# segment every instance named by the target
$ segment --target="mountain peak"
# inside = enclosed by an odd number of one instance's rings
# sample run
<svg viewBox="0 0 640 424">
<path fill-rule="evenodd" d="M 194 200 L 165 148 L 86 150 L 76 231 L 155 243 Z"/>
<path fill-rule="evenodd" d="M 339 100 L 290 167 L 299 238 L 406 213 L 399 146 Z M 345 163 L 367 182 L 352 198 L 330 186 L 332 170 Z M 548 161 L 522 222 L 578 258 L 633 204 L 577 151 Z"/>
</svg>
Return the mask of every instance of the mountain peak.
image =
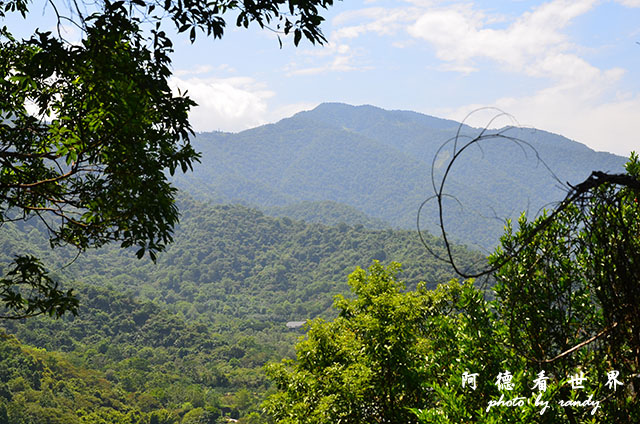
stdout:
<svg viewBox="0 0 640 424">
<path fill-rule="evenodd" d="M 327 102 L 319 105 L 315 108 L 311 110 L 297 113 L 294 117 L 312 119 L 329 123 L 346 128 L 352 128 L 359 130 L 372 126 L 386 126 L 390 125 L 395 126 L 406 126 L 408 125 L 425 127 L 431 129 L 449 129 L 458 127 L 459 123 L 455 121 L 435 117 L 417 112 L 404 110 L 388 110 L 372 105 L 359 105 L 355 106 L 344 103 L 334 102 Z"/>
<path fill-rule="evenodd" d="M 202 163 L 193 174 L 181 177 L 182 187 L 197 191 L 198 197 L 250 204 L 264 208 L 274 207 L 298 211 L 301 203 L 306 211 L 333 214 L 343 204 L 368 216 L 388 222 L 392 227 L 415 228 L 417 206 L 432 193 L 430 178 L 434 157 L 438 156 L 437 169 L 452 157 L 451 149 L 439 150 L 443 143 L 456 136 L 460 123 L 407 111 L 390 111 L 370 105 L 355 106 L 342 103 L 324 103 L 311 110 L 300 113 L 276 123 L 235 134 L 198 136 L 194 146 L 203 152 Z M 622 172 L 626 158 L 596 153 L 584 146 L 548 132 L 515 128 L 508 134 L 524 141 L 527 145 L 520 145 L 504 139 L 489 140 L 476 148 L 467 149 L 457 162 L 447 183 L 446 192 L 460 201 L 466 208 L 449 208 L 452 238 L 491 248 L 503 232 L 503 222 L 486 217 L 517 218 L 524 209 L 535 212 L 550 202 L 561 200 L 566 194 L 557 184 L 556 179 L 537 160 L 541 158 L 560 180 L 578 184 L 594 170 Z M 425 228 L 437 229 L 438 217 L 432 210 L 423 216 Z M 470 129 L 470 134 L 477 133 L 478 129 Z"/>
</svg>

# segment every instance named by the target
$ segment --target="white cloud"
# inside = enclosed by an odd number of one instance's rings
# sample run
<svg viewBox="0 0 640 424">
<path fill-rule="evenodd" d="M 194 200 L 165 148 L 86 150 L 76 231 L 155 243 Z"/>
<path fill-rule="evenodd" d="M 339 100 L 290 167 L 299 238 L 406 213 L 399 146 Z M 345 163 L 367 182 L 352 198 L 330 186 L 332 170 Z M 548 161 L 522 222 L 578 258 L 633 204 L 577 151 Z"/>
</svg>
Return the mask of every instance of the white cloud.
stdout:
<svg viewBox="0 0 640 424">
<path fill-rule="evenodd" d="M 596 0 L 555 0 L 524 14 L 504 29 L 496 29 L 489 26 L 496 21 L 504 21 L 503 17 L 496 19 L 472 8 L 467 4 L 438 9 L 429 9 L 420 14 L 416 21 L 408 27 L 408 33 L 412 36 L 426 41 L 434 47 L 438 59 L 455 64 L 462 69 L 467 69 L 472 66 L 474 59 L 489 59 L 505 66 L 506 70 L 524 73 L 531 76 L 566 77 L 568 70 L 573 72 L 578 65 L 587 70 L 590 68 L 586 62 L 567 52 L 572 46 L 567 37 L 561 31 L 575 18 L 591 10 L 596 5 Z M 566 68 L 567 62 L 572 62 L 570 67 Z"/>
<path fill-rule="evenodd" d="M 396 33 L 405 28 L 407 22 L 413 21 L 415 14 L 415 8 L 399 8 L 391 9 L 379 7 L 372 7 L 363 9 L 347 11 L 338 15 L 332 20 L 332 24 L 339 27 L 332 35 L 338 38 L 354 38 L 368 32 L 372 32 L 378 35 L 391 35 Z M 354 21 L 359 23 L 352 25 L 345 25 Z"/>
<path fill-rule="evenodd" d="M 618 3 L 628 7 L 640 7 L 640 0 L 619 0 Z"/>
<path fill-rule="evenodd" d="M 601 69 L 588 62 L 578 54 L 584 49 L 571 42 L 565 31 L 574 19 L 592 10 L 598 3 L 594 0 L 554 0 L 520 16 L 501 28 L 491 26 L 492 17 L 474 9 L 468 4 L 424 11 L 408 29 L 409 34 L 434 46 L 436 56 L 444 62 L 439 68 L 467 73 L 483 69 L 476 61 L 480 59 L 489 60 L 500 65 L 504 71 L 531 78 L 549 80 L 548 86 L 533 93 L 516 97 L 504 96 L 491 100 L 492 104 L 532 126 L 558 133 L 588 145 L 592 148 L 624 155 L 640 146 L 640 140 L 629 136 L 637 133 L 638 114 L 640 110 L 640 96 L 633 93 L 616 95 L 616 86 L 626 71 L 619 68 Z M 468 111 L 487 104 L 461 106 L 445 114 L 452 119 L 462 119 Z M 631 6 L 640 2 L 626 0 L 621 3 Z M 479 127 L 486 122 L 472 122 Z"/>
<path fill-rule="evenodd" d="M 443 71 L 451 71 L 460 73 L 465 74 L 469 74 L 474 72 L 478 70 L 478 67 L 463 64 L 449 63 L 444 63 L 436 69 Z"/>
<path fill-rule="evenodd" d="M 288 75 L 312 75 L 329 72 L 342 72 L 367 70 L 372 68 L 358 62 L 359 58 L 366 55 L 362 49 L 354 48 L 350 44 L 352 40 L 368 33 L 374 33 L 381 36 L 389 36 L 400 32 L 413 19 L 411 9 L 404 8 L 390 9 L 379 7 L 370 7 L 365 9 L 353 10 L 341 13 L 332 20 L 332 25 L 338 27 L 329 35 L 327 45 L 321 50 L 304 50 L 300 52 L 300 56 L 312 57 L 301 62 L 292 62 L 287 66 L 286 71 Z M 323 57 L 327 58 L 325 60 L 319 59 Z"/>
<path fill-rule="evenodd" d="M 303 102 L 274 106 L 268 102 L 276 95 L 262 84 L 251 78 L 244 77 L 226 78 L 203 78 L 195 77 L 184 79 L 174 77 L 170 79 L 170 84 L 175 93 L 179 88 L 183 93 L 186 89 L 188 96 L 198 103 L 198 106 L 192 109 L 189 119 L 194 129 L 199 132 L 214 131 L 218 130 L 236 132 L 283 119 L 291 116 L 300 111 L 313 109 L 319 103 Z"/>
<path fill-rule="evenodd" d="M 69 43 L 75 45 L 81 45 L 83 37 L 83 33 L 74 25 L 60 24 L 60 25 L 50 29 L 54 34 L 58 34 L 65 40 Z"/>
<path fill-rule="evenodd" d="M 342 72 L 360 70 L 365 68 L 355 65 L 355 59 L 359 54 L 348 45 L 334 39 L 329 42 L 322 50 L 308 50 L 301 53 L 302 62 L 291 62 L 286 66 L 285 71 L 288 76 L 299 75 L 312 75 L 335 71 Z"/>
<path fill-rule="evenodd" d="M 529 96 L 517 97 L 503 97 L 496 100 L 493 105 L 517 118 L 522 126 L 533 127 L 556 133 L 585 144 L 597 151 L 607 151 L 626 156 L 633 150 L 640 151 L 640 135 L 638 131 L 638 111 L 640 111 L 640 96 L 627 92 L 606 100 L 601 99 L 612 89 L 610 85 L 591 90 L 584 90 L 582 86 L 557 85 L 539 91 Z M 469 112 L 484 105 L 475 104 L 447 110 L 443 109 L 428 112 L 460 121 Z M 472 118 L 469 124 L 480 127 L 487 125 L 487 115 L 479 115 Z M 499 120 L 492 127 L 500 127 L 512 123 Z"/>
<path fill-rule="evenodd" d="M 191 69 L 179 69 L 174 71 L 172 75 L 180 77 L 191 75 L 199 75 L 210 74 L 216 72 L 226 72 L 231 73 L 235 72 L 235 69 L 227 64 L 221 64 L 215 67 L 211 65 L 207 64 L 208 65 L 198 65 Z"/>
<path fill-rule="evenodd" d="M 269 117 L 267 101 L 274 93 L 252 79 L 244 77 L 226 78 L 203 78 L 193 77 L 185 79 L 174 77 L 170 79 L 170 84 L 174 90 L 187 91 L 187 94 L 199 105 L 191 110 L 190 121 L 196 131 L 211 131 L 215 130 L 232 131 L 239 131 L 266 123 Z"/>
<path fill-rule="evenodd" d="M 354 61 L 355 53 L 349 53 L 347 54 L 336 54 L 330 61 L 320 65 L 321 66 L 306 66 L 295 63 L 289 64 L 286 69 L 287 76 L 302 75 L 314 75 L 338 71 L 343 72 L 369 69 L 365 66 L 355 66 Z"/>
<path fill-rule="evenodd" d="M 193 69 L 181 69 L 177 70 L 172 74 L 179 77 L 181 76 L 205 74 L 212 72 L 214 68 L 210 65 L 200 65 Z"/>
<path fill-rule="evenodd" d="M 640 97 L 636 96 L 625 100 L 617 99 L 601 102 L 596 100 L 586 101 L 574 92 L 561 90 L 544 90 L 525 98 L 507 98 L 499 99 L 496 104 L 518 117 L 526 117 L 528 123 L 535 127 L 558 133 L 572 139 L 586 144 L 595 150 L 602 151 L 608 151 L 628 157 L 631 150 L 640 150 L 640 136 L 635 136 L 638 132 L 638 111 L 640 111 Z"/>
<path fill-rule="evenodd" d="M 371 7 L 339 13 L 331 22 L 336 29 L 330 33 L 328 46 L 320 51 L 313 51 L 316 56 L 341 57 L 339 61 L 317 65 L 317 58 L 312 66 L 290 66 L 290 74 L 306 74 L 330 71 L 349 71 L 361 69 L 351 47 L 352 40 L 369 34 L 394 37 L 393 45 L 399 48 L 413 45 L 410 40 L 422 40 L 433 46 L 437 57 L 446 63 L 444 69 L 468 73 L 476 69 L 474 59 L 487 59 L 497 62 L 507 70 L 537 77 L 569 77 L 566 65 L 570 60 L 574 69 L 579 65 L 585 65 L 584 70 L 589 70 L 588 64 L 569 52 L 573 46 L 562 30 L 576 18 L 588 12 L 597 4 L 597 0 L 556 0 L 543 4 L 538 8 L 510 21 L 503 15 L 485 13 L 474 8 L 470 3 L 449 4 L 445 7 L 437 6 L 438 1 L 409 1 L 409 6 L 392 8 Z M 409 41 L 401 39 L 409 34 Z M 341 50 L 350 50 L 349 54 L 342 53 Z"/>
</svg>

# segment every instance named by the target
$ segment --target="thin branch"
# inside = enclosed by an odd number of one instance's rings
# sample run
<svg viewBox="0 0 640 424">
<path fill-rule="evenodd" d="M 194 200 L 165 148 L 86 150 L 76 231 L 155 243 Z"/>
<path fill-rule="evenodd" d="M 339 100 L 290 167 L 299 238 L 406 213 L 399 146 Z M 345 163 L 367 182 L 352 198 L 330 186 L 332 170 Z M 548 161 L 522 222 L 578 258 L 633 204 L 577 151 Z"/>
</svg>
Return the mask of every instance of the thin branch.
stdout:
<svg viewBox="0 0 640 424">
<path fill-rule="evenodd" d="M 8 158 L 25 159 L 45 159 L 56 160 L 61 158 L 61 156 L 49 152 L 37 154 L 23 153 L 12 151 L 8 151 L 4 150 L 0 152 L 0 159 Z"/>
<path fill-rule="evenodd" d="M 12 320 L 17 320 L 30 318 L 44 314 L 47 311 L 39 311 L 39 312 L 28 314 L 14 316 L 10 316 L 0 315 L 0 321 L 1 319 Z"/>
<path fill-rule="evenodd" d="M 79 170 L 76 164 L 74 164 L 69 172 L 58 176 L 47 179 L 42 180 L 31 183 L 19 184 L 7 184 L 6 187 L 11 188 L 21 188 L 26 189 L 35 187 L 39 185 L 56 182 L 63 180 L 71 176 L 76 174 Z"/>
<path fill-rule="evenodd" d="M 562 358 L 591 343 L 606 334 L 618 325 L 617 321 L 610 326 L 606 328 L 594 336 L 563 352 L 555 357 L 551 359 L 542 360 L 536 362 L 545 363 L 550 363 Z"/>
<path fill-rule="evenodd" d="M 567 184 L 570 189 L 565 197 L 554 211 L 539 223 L 536 228 L 520 241 L 520 247 L 506 255 L 495 265 L 479 272 L 473 273 L 462 272 L 453 257 L 450 241 L 444 223 L 444 209 L 442 201 L 445 196 L 452 197 L 444 193 L 444 186 L 455 162 L 468 148 L 487 139 L 501 139 L 514 142 L 522 148 L 527 145 L 535 154 L 538 163 L 542 163 L 556 181 L 560 182 L 559 178 L 554 173 L 531 144 L 521 139 L 503 134 L 510 128 L 504 129 L 496 133 L 487 133 L 488 125 L 476 136 L 458 149 L 458 143 L 461 138 L 471 138 L 460 134 L 464 123 L 461 123 L 455 136 L 443 143 L 437 151 L 432 162 L 431 177 L 435 194 L 424 201 L 418 209 L 417 226 L 419 237 L 423 245 L 435 258 L 448 262 L 457 274 L 464 278 L 479 278 L 493 273 L 517 256 L 535 236 L 545 229 L 554 221 L 556 217 L 570 205 L 582 199 L 588 192 L 606 184 L 615 184 L 633 188 L 640 189 L 640 181 L 626 174 L 609 174 L 595 170 L 584 182 L 574 186 Z M 424 239 L 420 225 L 420 215 L 425 205 L 433 199 L 437 199 L 439 224 L 447 255 L 446 259 L 440 257 L 433 252 Z M 453 142 L 453 154 L 438 186 L 435 176 L 436 161 L 445 147 Z M 511 116 L 501 111 L 498 115 L 492 119 L 490 123 L 501 116 Z"/>
</svg>

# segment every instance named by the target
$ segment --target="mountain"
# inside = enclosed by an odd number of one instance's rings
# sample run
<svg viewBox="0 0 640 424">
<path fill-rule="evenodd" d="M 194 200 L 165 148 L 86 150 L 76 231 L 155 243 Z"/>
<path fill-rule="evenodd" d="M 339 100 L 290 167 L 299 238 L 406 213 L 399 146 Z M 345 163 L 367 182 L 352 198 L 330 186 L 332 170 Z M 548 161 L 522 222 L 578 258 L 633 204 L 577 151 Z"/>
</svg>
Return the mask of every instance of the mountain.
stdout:
<svg viewBox="0 0 640 424">
<path fill-rule="evenodd" d="M 57 320 L 46 317 L 0 321 L 0 422 L 121 423 L 165 423 L 212 422 L 223 413 L 233 418 L 255 414 L 270 385 L 261 368 L 267 362 L 293 356 L 293 346 L 305 329 L 288 329 L 287 322 L 333 317 L 332 301 L 336 294 L 348 295 L 347 276 L 357 266 L 368 267 L 375 258 L 386 264 L 391 260 L 403 262 L 402 278 L 411 287 L 424 280 L 431 287 L 455 277 L 450 267 L 428 255 L 413 231 L 385 229 L 376 230 L 341 223 L 331 226 L 271 217 L 258 210 L 236 205 L 208 205 L 181 194 L 179 206 L 182 216 L 172 244 L 159 255 L 156 265 L 147 259 L 137 260 L 133 249 L 120 249 L 116 244 L 85 252 L 77 258 L 71 249 L 49 249 L 45 227 L 36 223 L 8 222 L 0 233 L 0 267 L 4 267 L 15 253 L 38 255 L 65 286 L 74 288 L 81 302 L 78 316 L 68 314 Z M 485 263 L 483 256 L 456 246 L 454 250 L 463 264 Z M 442 241 L 427 237 L 440 254 L 444 254 Z M 189 415 L 206 414 L 212 420 L 188 421 Z"/>
<path fill-rule="evenodd" d="M 458 146 L 481 131 L 455 122 L 408 111 L 389 111 L 374 107 L 327 103 L 278 122 L 234 134 L 217 132 L 198 134 L 194 142 L 196 149 L 202 152 L 202 162 L 193 173 L 175 177 L 176 185 L 198 197 L 217 203 L 234 202 L 255 206 L 274 213 L 311 221 L 335 223 L 347 209 L 363 214 L 359 219 L 364 225 L 369 218 L 396 228 L 415 228 L 417 212 L 421 202 L 434 194 L 431 179 L 432 167 L 438 181 L 454 152 L 452 143 L 438 153 L 438 149 L 460 129 L 462 134 Z M 492 249 L 503 230 L 504 218 L 516 218 L 525 209 L 533 216 L 542 208 L 562 199 L 567 189 L 565 182 L 575 184 L 582 181 L 594 170 L 622 172 L 626 158 L 607 153 L 596 152 L 581 144 L 552 133 L 528 128 L 493 130 L 522 141 L 518 143 L 504 137 L 487 141 L 468 149 L 455 162 L 445 186 L 445 193 L 455 197 L 463 207 L 453 200 L 445 201 L 445 224 L 455 240 L 477 248 Z M 432 201 L 420 225 L 436 232 L 437 214 Z M 309 207 L 309 202 L 326 202 L 322 213 Z M 354 213 L 346 213 L 344 222 L 354 223 Z M 322 218 L 325 214 L 334 215 L 331 219 Z"/>
<path fill-rule="evenodd" d="M 388 223 L 380 219 L 371 217 L 367 215 L 355 208 L 346 204 L 332 201 L 305 201 L 282 206 L 266 207 L 262 208 L 268 215 L 279 217 L 287 217 L 297 220 L 328 225 L 337 225 L 342 223 L 354 226 L 359 225 L 372 229 L 378 229 L 391 228 Z"/>
<path fill-rule="evenodd" d="M 140 298 L 173 308 L 181 302 L 198 305 L 182 313 L 187 317 L 207 320 L 213 323 L 222 317 L 254 318 L 264 322 L 285 323 L 290 320 L 313 318 L 329 311 L 334 295 L 347 292 L 346 277 L 356 266 L 367 267 L 373 260 L 402 262 L 404 266 L 403 278 L 411 285 L 423 280 L 433 286 L 456 276 L 447 264 L 437 261 L 428 254 L 414 231 L 385 229 L 368 229 L 362 225 L 350 226 L 343 223 L 331 226 L 268 216 L 258 210 L 239 205 L 208 205 L 183 195 L 178 204 L 182 219 L 175 231 L 174 240 L 159 257 L 156 264 L 147 259 L 137 260 L 130 249 L 122 249 L 116 244 L 85 252 L 76 259 L 73 249 L 50 249 L 47 242 L 46 229 L 39 226 L 27 226 L 23 223 L 6 223 L 0 236 L 0 266 L 8 263 L 15 252 L 37 256 L 64 281 L 79 281 L 93 286 L 110 287 Z M 486 263 L 482 255 L 455 246 L 464 264 Z M 443 255 L 442 241 L 427 236 L 430 244 Z M 284 309 L 279 307 L 285 300 L 293 303 Z"/>
<path fill-rule="evenodd" d="M 261 367 L 267 362 L 293 356 L 293 345 L 305 330 L 287 328 L 287 322 L 336 316 L 331 306 L 335 294 L 348 294 L 346 277 L 356 266 L 367 267 L 374 260 L 403 262 L 402 278 L 410 289 L 423 280 L 432 288 L 455 277 L 450 268 L 427 254 L 413 230 L 417 208 L 430 193 L 433 157 L 438 177 L 454 151 L 437 149 L 458 130 L 460 124 L 411 112 L 383 110 L 375 107 L 326 104 L 279 122 L 235 134 L 221 133 L 199 134 L 194 143 L 204 157 L 193 173 L 176 177 L 175 182 L 183 189 L 178 204 L 182 216 L 173 241 L 154 263 L 146 259 L 137 260 L 133 250 L 111 245 L 79 255 L 69 248 L 50 249 L 45 226 L 36 222 L 5 222 L 0 233 L 0 268 L 5 270 L 14 254 L 38 255 L 55 278 L 78 293 L 81 304 L 78 316 L 66 315 L 56 321 L 48 317 L 0 322 L 0 423 L 164 423 L 225 422 L 230 418 L 245 422 L 259 422 L 260 402 L 271 388 Z M 502 223 L 489 218 L 493 215 L 513 216 L 528 205 L 531 211 L 564 193 L 536 157 L 536 152 L 557 175 L 559 181 L 581 181 L 593 169 L 618 172 L 626 159 L 595 151 L 559 136 L 531 129 L 510 129 L 507 134 L 527 141 L 519 144 L 504 140 L 473 148 L 456 163 L 445 188 L 468 208 L 463 211 L 447 208 L 448 225 L 459 240 L 491 247 L 502 230 Z M 452 250 L 462 268 L 482 266 L 487 260 L 480 254 L 455 245 Z M 444 252 L 442 241 L 426 234 L 427 241 L 442 256 Z M 478 135 L 479 129 L 461 127 L 463 135 Z M 424 223 L 434 225 L 434 215 L 431 211 Z M 244 205 L 218 204 L 233 201 Z"/>
</svg>

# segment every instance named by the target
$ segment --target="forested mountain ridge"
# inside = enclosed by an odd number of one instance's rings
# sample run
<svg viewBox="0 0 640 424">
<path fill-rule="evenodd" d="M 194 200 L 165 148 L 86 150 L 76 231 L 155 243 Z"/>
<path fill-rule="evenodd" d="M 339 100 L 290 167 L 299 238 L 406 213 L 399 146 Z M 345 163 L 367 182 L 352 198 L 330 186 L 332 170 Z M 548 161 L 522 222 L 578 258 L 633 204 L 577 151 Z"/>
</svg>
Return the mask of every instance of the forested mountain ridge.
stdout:
<svg viewBox="0 0 640 424">
<path fill-rule="evenodd" d="M 391 228 L 390 224 L 379 218 L 373 218 L 367 215 L 355 208 L 344 203 L 340 203 L 332 201 L 301 201 L 303 202 L 294 203 L 283 206 L 264 207 L 260 208 L 268 215 L 278 217 L 288 217 L 292 219 L 329 225 L 337 225 L 343 223 L 354 226 L 361 225 L 370 229 L 376 229 Z"/>
<path fill-rule="evenodd" d="M 157 266 L 147 259 L 137 260 L 127 251 L 114 246 L 84 253 L 74 260 L 74 252 L 61 249 L 49 251 L 42 229 L 7 224 L 3 235 L 8 239 L 2 249 L 5 259 L 15 249 L 48 258 L 51 269 L 58 269 L 62 278 L 131 291 L 135 296 L 169 305 L 176 305 L 183 300 L 195 304 L 213 314 L 244 316 L 256 314 L 258 318 L 283 322 L 300 317 L 293 311 L 298 307 L 291 307 L 284 311 L 272 309 L 285 298 L 301 303 L 310 302 L 302 309 L 312 317 L 329 309 L 333 294 L 346 292 L 345 277 L 356 266 L 366 267 L 374 258 L 386 262 L 393 260 L 405 263 L 403 277 L 410 283 L 425 281 L 432 286 L 455 275 L 445 264 L 434 260 L 422 246 L 415 232 L 389 229 L 375 230 L 343 224 L 332 226 L 271 217 L 258 210 L 236 205 L 207 205 L 184 195 L 179 203 L 182 216 L 174 241 L 158 259 Z M 481 255 L 456 248 L 466 258 L 465 263 L 485 261 Z M 247 306 L 247 295 L 261 303 Z M 428 236 L 431 243 L 441 249 L 442 243 Z M 237 301 L 245 306 L 230 307 Z M 342 287 L 335 286 L 341 281 Z"/>
<path fill-rule="evenodd" d="M 193 144 L 203 153 L 202 162 L 193 173 L 176 177 L 176 184 L 199 198 L 219 202 L 238 202 L 266 209 L 279 208 L 298 218 L 305 217 L 304 205 L 298 210 L 299 203 L 328 201 L 343 203 L 373 218 L 381 220 L 396 228 L 415 228 L 416 214 L 421 202 L 432 195 L 431 174 L 432 164 L 440 146 L 457 133 L 459 123 L 405 111 L 388 111 L 374 107 L 327 103 L 279 122 L 236 133 L 200 133 Z M 448 226 L 456 239 L 475 247 L 489 248 L 496 245 L 505 221 L 495 218 L 516 217 L 525 209 L 535 215 L 541 208 L 562 199 L 565 193 L 559 184 L 581 182 L 594 170 L 621 172 L 626 159 L 608 153 L 596 152 L 581 144 L 544 131 L 526 128 L 513 128 L 504 133 L 529 143 L 518 145 L 505 140 L 489 141 L 466 151 L 453 166 L 445 191 L 459 199 L 465 209 L 449 206 L 445 214 Z M 443 150 L 435 161 L 437 179 L 452 154 L 451 148 Z M 424 226 L 434 232 L 436 217 L 433 209 L 425 214 Z M 477 129 L 463 126 L 461 134 L 471 136 L 478 133 Z M 557 176 L 557 180 L 538 159 L 538 155 Z M 313 221 L 321 218 L 306 215 Z"/>
<path fill-rule="evenodd" d="M 347 294 L 346 276 L 358 265 L 365 267 L 373 260 L 402 260 L 406 266 L 403 276 L 411 286 L 423 279 L 434 285 L 454 277 L 450 269 L 428 256 L 414 232 L 387 229 L 375 230 L 343 224 L 331 226 L 270 217 L 255 209 L 234 205 L 208 205 L 182 195 L 179 205 L 182 217 L 173 242 L 154 265 L 148 259 L 136 260 L 134 252 L 113 246 L 86 252 L 75 260 L 73 250 L 49 249 L 43 227 L 7 222 L 0 236 L 0 260 L 4 265 L 15 251 L 39 255 L 63 283 L 74 287 L 80 298 L 79 315 L 55 320 L 46 317 L 0 323 L 4 331 L 15 335 L 24 346 L 10 338 L 2 339 L 10 362 L 0 366 L 4 386 L 0 385 L 0 410 L 29 423 L 28 417 L 63 416 L 68 422 L 114 422 L 151 423 L 152 416 L 166 423 L 186 423 L 196 416 L 214 422 L 221 415 L 247 419 L 258 407 L 269 385 L 261 368 L 265 362 L 293 356 L 293 345 L 303 331 L 287 329 L 286 321 L 303 321 L 320 316 L 331 319 L 335 312 L 330 308 L 335 294 Z M 26 384 L 21 363 L 37 356 L 45 373 Z M 485 260 L 481 255 L 455 248 L 469 262 Z M 84 405 L 80 414 L 71 412 L 73 401 Z M 48 399 L 43 406 L 38 399 Z"/>
<path fill-rule="evenodd" d="M 268 361 L 292 357 L 295 340 L 305 331 L 287 329 L 286 322 L 336 317 L 331 305 L 336 294 L 347 294 L 346 276 L 357 266 L 367 268 L 374 259 L 386 264 L 395 260 L 404 264 L 400 277 L 411 290 L 421 280 L 430 288 L 456 277 L 450 268 L 428 255 L 414 231 L 391 228 L 414 225 L 416 210 L 429 188 L 428 171 L 437 146 L 429 141 L 454 132 L 458 124 L 414 113 L 385 111 L 376 108 L 329 104 L 276 123 L 237 134 L 218 133 L 199 136 L 196 147 L 203 151 L 203 161 L 192 177 L 175 179 L 190 192 L 180 195 L 181 220 L 172 243 L 154 265 L 149 259 L 136 260 L 134 251 L 111 246 L 79 255 L 71 249 L 50 250 L 44 226 L 6 222 L 0 233 L 0 265 L 4 266 L 15 253 L 37 255 L 66 287 L 74 287 L 80 298 L 80 314 L 56 320 L 45 318 L 0 323 L 5 332 L 16 335 L 0 337 L 0 419 L 14 424 L 48 422 L 130 423 L 134 424 L 224 422 L 229 416 L 242 422 L 263 422 L 256 412 L 271 387 L 261 367 Z M 534 161 L 530 170 L 515 160 L 525 157 L 520 146 L 489 145 L 456 163 L 454 178 L 446 185 L 468 205 L 502 205 L 519 212 L 516 200 L 549 190 L 544 167 Z M 572 161 L 560 177 L 571 181 L 590 172 L 577 166 L 598 157 L 605 169 L 613 169 L 619 157 L 593 152 L 578 143 L 568 142 L 557 149 L 554 136 L 535 130 L 538 153 L 550 152 L 549 167 Z M 491 240 L 491 228 L 454 210 L 449 222 L 458 234 L 478 234 L 478 239 Z M 485 264 L 484 256 L 457 246 L 453 250 L 461 265 Z M 279 219 L 245 206 L 215 203 L 232 199 L 261 207 Z M 442 241 L 427 235 L 428 242 L 442 255 Z M 438 170 L 447 161 L 446 152 L 435 161 Z M 498 166 L 492 163 L 497 154 L 505 161 Z M 473 187 L 463 178 L 473 178 Z"/>
</svg>

